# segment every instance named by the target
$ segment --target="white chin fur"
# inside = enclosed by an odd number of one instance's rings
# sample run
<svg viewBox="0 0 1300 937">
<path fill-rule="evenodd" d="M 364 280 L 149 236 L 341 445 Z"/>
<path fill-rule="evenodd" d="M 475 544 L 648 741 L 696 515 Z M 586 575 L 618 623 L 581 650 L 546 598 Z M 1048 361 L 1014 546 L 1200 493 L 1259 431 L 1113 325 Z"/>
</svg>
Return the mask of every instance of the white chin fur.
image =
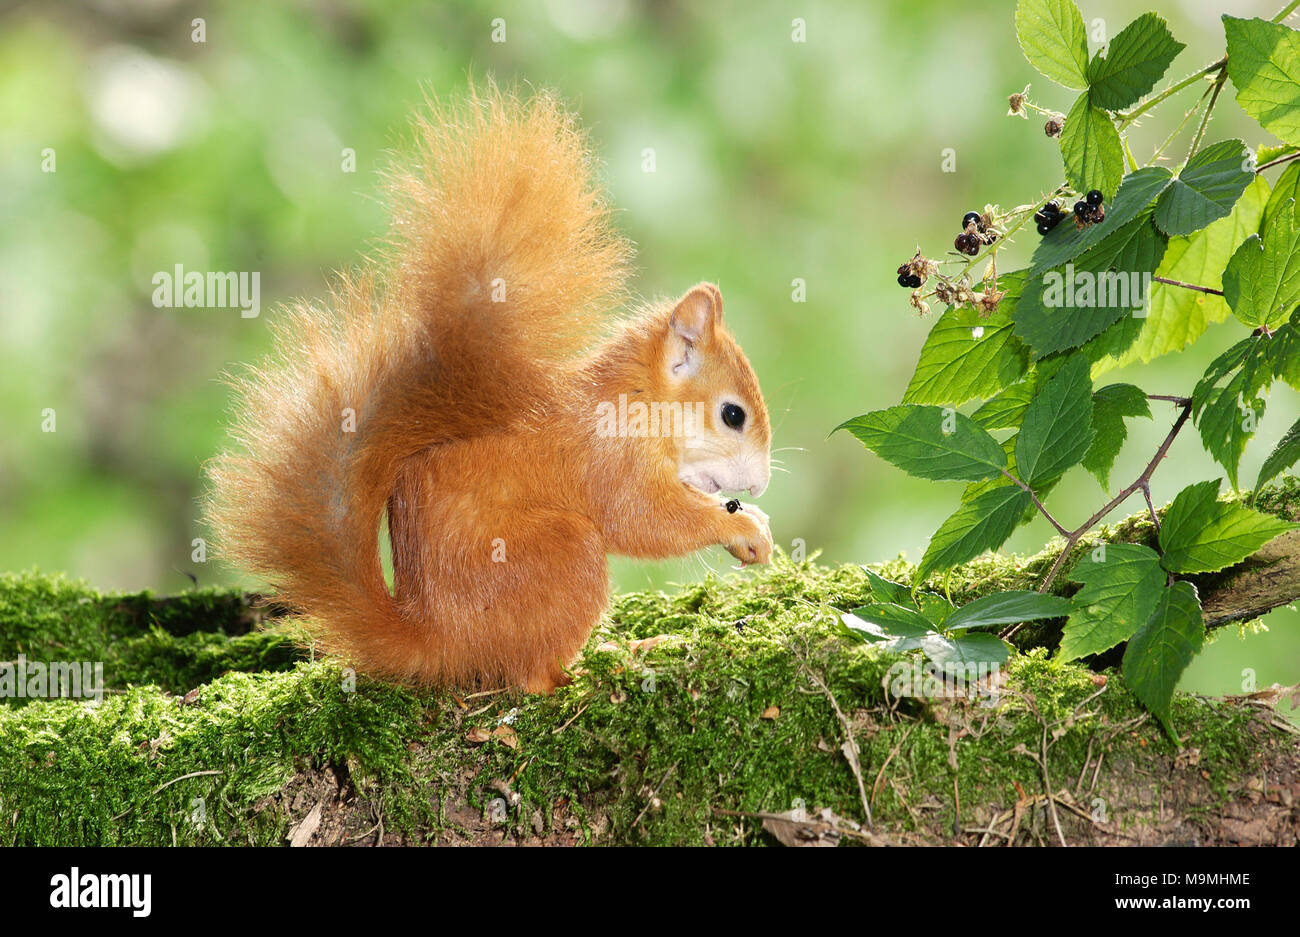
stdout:
<svg viewBox="0 0 1300 937">
<path fill-rule="evenodd" d="M 678 476 L 681 481 L 708 494 L 716 494 L 720 492 L 747 492 L 752 496 L 757 497 L 766 489 L 768 479 L 765 472 L 761 478 L 757 472 L 740 470 L 728 464 L 713 466 L 692 466 L 681 471 Z"/>
</svg>

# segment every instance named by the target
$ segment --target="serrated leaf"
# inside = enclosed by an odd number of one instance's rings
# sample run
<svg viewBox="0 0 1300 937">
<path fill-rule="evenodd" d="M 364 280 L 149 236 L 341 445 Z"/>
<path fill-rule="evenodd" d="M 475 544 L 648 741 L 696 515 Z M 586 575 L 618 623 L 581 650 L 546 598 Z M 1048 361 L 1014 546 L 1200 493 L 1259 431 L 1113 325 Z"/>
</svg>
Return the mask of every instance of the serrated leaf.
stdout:
<svg viewBox="0 0 1300 937">
<path fill-rule="evenodd" d="M 1224 140 L 1201 149 L 1185 165 L 1171 184 L 1158 198 L 1154 219 L 1156 225 L 1169 236 L 1189 235 L 1228 215 L 1246 187 L 1254 178 L 1254 173 L 1246 168 L 1250 163 L 1250 154 L 1242 140 Z"/>
<path fill-rule="evenodd" d="M 926 639 L 922 647 L 927 656 L 939 669 L 956 669 L 982 665 L 1004 664 L 1008 657 L 1007 645 L 996 635 L 989 633 L 971 633 L 952 638 L 937 635 Z"/>
<path fill-rule="evenodd" d="M 1223 18 L 1228 52 L 1228 74 L 1236 90 L 1236 100 L 1245 112 L 1257 120 L 1264 129 L 1287 143 L 1300 144 L 1300 33 L 1289 27 L 1259 19 L 1241 19 L 1224 14 Z"/>
<path fill-rule="evenodd" d="M 1218 289 L 1222 289 L 1222 273 L 1233 253 L 1246 238 L 1257 230 L 1269 191 L 1267 182 L 1261 177 L 1247 188 L 1228 216 L 1189 236 L 1170 238 L 1156 277 Z M 1151 285 L 1146 319 L 1141 322 L 1141 331 L 1135 343 L 1118 361 L 1122 365 L 1138 361 L 1146 362 L 1170 352 L 1181 351 L 1201 336 L 1210 324 L 1226 320 L 1231 311 L 1222 297 L 1156 282 Z"/>
<path fill-rule="evenodd" d="M 859 634 L 863 638 L 874 643 L 887 643 L 891 650 L 904 651 L 921 647 L 921 639 L 934 634 L 935 630 L 931 622 L 919 612 L 914 609 L 890 603 L 874 603 L 852 610 L 849 614 L 841 616 L 842 623 Z"/>
<path fill-rule="evenodd" d="M 1093 366 L 1094 376 L 1098 376 L 1114 367 L 1119 359 L 1130 349 L 1140 334 L 1145 320 L 1135 316 L 1127 316 L 1121 318 L 1102 333 L 1080 347 L 1076 353 L 1085 357 Z"/>
<path fill-rule="evenodd" d="M 1094 433 L 1092 443 L 1082 461 L 1084 468 L 1094 475 L 1104 489 L 1108 490 L 1109 474 L 1116 458 L 1128 435 L 1124 419 L 1142 416 L 1150 418 L 1151 414 L 1146 395 L 1140 388 L 1130 384 L 1111 384 L 1094 392 L 1092 422 Z"/>
<path fill-rule="evenodd" d="M 1172 173 L 1163 167 L 1154 166 L 1141 169 L 1126 176 L 1111 200 L 1103 223 L 1085 226 L 1081 231 L 1068 222 L 1063 222 L 1041 239 L 1033 254 L 1033 265 L 1028 274 L 1031 278 L 1075 258 L 1136 218 L 1172 181 Z M 1112 190 L 1102 190 L 1106 195 Z"/>
<path fill-rule="evenodd" d="M 1007 387 L 996 395 L 985 401 L 970 417 L 978 425 L 987 430 L 1008 429 L 1018 429 L 1034 393 L 1035 384 L 1028 380 L 1022 380 Z"/>
<path fill-rule="evenodd" d="M 1028 365 L 1028 350 L 1012 334 L 1011 312 L 1015 305 L 1013 292 L 1008 288 L 1008 296 L 1004 298 L 997 311 L 987 318 L 981 318 L 978 311 L 965 307 L 952 308 L 942 314 L 933 327 L 922 348 L 914 374 L 903 397 L 903 403 L 934 404 L 957 406 L 977 397 L 988 397 L 1017 380 L 1025 373 Z"/>
<path fill-rule="evenodd" d="M 1300 231 L 1294 211 L 1278 210 L 1271 217 L 1262 237 L 1253 235 L 1245 240 L 1233 255 L 1223 275 L 1224 298 L 1236 317 L 1250 328 L 1264 327 L 1272 330 L 1286 322 L 1300 303 Z"/>
<path fill-rule="evenodd" d="M 1292 144 L 1284 144 L 1276 145 L 1260 144 L 1257 149 L 1255 162 L 1257 166 L 1263 166 L 1283 156 L 1300 151 L 1300 146 Z"/>
<path fill-rule="evenodd" d="M 1163 590 L 1154 611 L 1129 642 L 1123 658 L 1122 670 L 1126 684 L 1159 720 L 1171 736 L 1176 738 L 1170 718 L 1170 705 L 1174 690 L 1183 672 L 1202 647 L 1205 630 L 1198 596 L 1192 583 L 1178 582 Z"/>
<path fill-rule="evenodd" d="M 1159 541 L 1163 553 L 1162 565 L 1171 572 L 1188 574 L 1220 571 L 1239 562 L 1281 533 L 1299 526 L 1259 512 L 1237 503 L 1216 500 L 1221 481 L 1214 479 L 1189 486 L 1179 493 L 1167 510 L 1161 526 Z"/>
<path fill-rule="evenodd" d="M 1255 484 L 1256 495 L 1263 485 L 1296 463 L 1300 458 L 1300 420 L 1296 421 L 1282 437 L 1261 468 Z"/>
<path fill-rule="evenodd" d="M 1017 437 L 1015 456 L 1017 470 L 1022 481 L 1031 487 L 1058 476 L 1081 460 L 1091 444 L 1092 434 L 1092 388 L 1087 359 L 1074 355 L 1052 379 L 1046 382 L 1030 404 Z"/>
<path fill-rule="evenodd" d="M 1296 204 L 1300 204 L 1300 161 L 1289 164 L 1279 176 L 1265 204 L 1262 217 L 1259 221 L 1255 230 L 1262 232 L 1267 229 L 1276 213 L 1285 207 L 1292 211 L 1296 211 Z"/>
<path fill-rule="evenodd" d="M 1071 572 L 1070 578 L 1084 586 L 1071 600 L 1071 612 L 1064 629 L 1060 647 L 1061 658 L 1070 660 L 1101 653 L 1132 637 L 1151 616 L 1165 587 L 1166 574 L 1155 551 L 1138 544 L 1106 544 L 1099 559 L 1094 553 L 1080 561 Z"/>
<path fill-rule="evenodd" d="M 1271 338 L 1271 347 L 1267 356 L 1272 377 L 1283 380 L 1294 389 L 1300 390 L 1300 310 L 1296 311 L 1290 322 L 1277 330 Z"/>
<path fill-rule="evenodd" d="M 945 632 L 1052 618 L 1064 617 L 1069 611 L 1071 602 L 1063 598 L 1031 591 L 1007 591 L 984 596 L 960 607 L 948 616 L 944 624 Z"/>
<path fill-rule="evenodd" d="M 1085 253 L 1074 262 L 1046 272 L 1041 278 L 1026 284 L 1013 313 L 1015 337 L 1031 347 L 1033 357 L 1038 358 L 1080 346 L 1106 330 L 1123 316 L 1140 314 L 1146 304 L 1147 284 L 1164 255 L 1166 240 L 1151 224 L 1151 211 L 1145 211 Z"/>
<path fill-rule="evenodd" d="M 1088 61 L 1087 40 L 1081 13 L 1071 0 L 1020 0 L 1016 8 L 1015 22 L 1018 41 L 1028 62 L 1045 76 L 1067 87 L 1081 89 L 1087 86 L 1086 69 Z"/>
<path fill-rule="evenodd" d="M 1098 56 L 1089 63 L 1087 71 L 1091 99 L 1094 106 L 1113 111 L 1128 107 L 1150 91 L 1185 45 L 1174 39 L 1163 18 L 1150 11 L 1133 20 L 1112 39 L 1104 57 Z"/>
<path fill-rule="evenodd" d="M 1032 504 L 1029 493 L 1014 484 L 991 489 L 961 504 L 957 511 L 944 521 L 932 537 L 917 570 L 917 581 L 923 581 L 931 572 L 946 570 L 972 559 L 985 551 L 999 548 L 1013 532 L 1026 508 Z"/>
<path fill-rule="evenodd" d="M 900 405 L 849 420 L 836 429 L 846 429 L 883 459 L 917 477 L 935 480 L 979 480 L 1000 474 L 1007 459 L 997 441 L 963 414 L 933 406 Z"/>
<path fill-rule="evenodd" d="M 1124 175 L 1123 151 L 1119 135 L 1108 114 L 1090 103 L 1088 93 L 1084 92 L 1076 101 L 1067 115 L 1060 141 L 1066 179 L 1072 187 L 1081 192 L 1097 189 L 1105 193 L 1116 192 Z"/>
<path fill-rule="evenodd" d="M 891 603 L 904 606 L 912 606 L 910 589 L 906 586 L 883 578 L 865 566 L 863 568 L 868 580 L 871 590 L 872 598 L 879 602 Z"/>
<path fill-rule="evenodd" d="M 1252 384 L 1252 371 L 1242 370 L 1236 373 L 1226 385 L 1213 388 L 1206 392 L 1196 420 L 1198 431 L 1205 449 L 1225 470 L 1230 483 L 1235 490 L 1238 486 L 1238 469 L 1244 449 L 1263 417 L 1266 405 L 1265 399 L 1255 394 Z"/>
</svg>

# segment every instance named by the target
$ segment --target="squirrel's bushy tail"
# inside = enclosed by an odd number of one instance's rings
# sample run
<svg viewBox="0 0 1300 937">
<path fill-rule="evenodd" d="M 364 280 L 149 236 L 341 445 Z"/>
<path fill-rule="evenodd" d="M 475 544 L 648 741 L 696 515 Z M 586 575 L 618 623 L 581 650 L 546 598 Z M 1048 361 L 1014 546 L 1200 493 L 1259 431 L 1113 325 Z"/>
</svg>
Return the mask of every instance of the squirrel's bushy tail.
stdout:
<svg viewBox="0 0 1300 937">
<path fill-rule="evenodd" d="M 595 184 L 583 135 L 552 95 L 541 94 L 524 101 L 491 86 L 456 109 L 434 104 L 417 121 L 415 155 L 388 174 L 395 220 L 378 258 L 335 284 L 329 304 L 299 303 L 286 310 L 274 325 L 275 350 L 267 361 L 235 379 L 234 447 L 210 463 L 206 515 L 223 559 L 267 580 L 281 601 L 302 616 L 327 650 L 342 654 L 375 676 L 428 682 L 442 679 L 437 623 L 407 620 L 385 584 L 378 551 L 380 521 L 403 459 L 428 447 L 500 428 L 534 409 L 553 381 L 553 365 L 580 350 L 600 328 L 600 307 L 620 294 L 630 248 L 613 233 L 604 199 Z"/>
</svg>

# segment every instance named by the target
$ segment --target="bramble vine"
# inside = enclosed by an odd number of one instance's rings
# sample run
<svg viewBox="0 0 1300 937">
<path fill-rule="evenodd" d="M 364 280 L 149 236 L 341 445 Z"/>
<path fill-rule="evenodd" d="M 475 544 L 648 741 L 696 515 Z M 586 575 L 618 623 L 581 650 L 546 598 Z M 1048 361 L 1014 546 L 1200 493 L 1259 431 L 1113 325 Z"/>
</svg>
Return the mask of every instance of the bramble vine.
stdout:
<svg viewBox="0 0 1300 937">
<path fill-rule="evenodd" d="M 1300 388 L 1300 31 L 1282 23 L 1300 4 L 1292 1 L 1269 20 L 1223 16 L 1226 54 L 1155 93 L 1155 87 L 1183 48 L 1157 13 L 1141 14 L 1091 54 L 1081 12 L 1072 0 L 1020 0 L 1015 17 L 1016 34 L 1026 58 L 1043 76 L 1079 94 L 1065 113 L 1031 99 L 1031 85 L 1009 97 L 1009 114 L 1027 119 L 1030 111 L 1045 116 L 1044 135 L 1060 142 L 1065 181 L 1005 213 L 996 204 L 963 214 L 952 257 L 928 258 L 920 248 L 897 271 L 915 309 L 924 316 L 932 299 L 947 307 L 932 327 L 900 405 L 855 417 L 841 425 L 884 460 L 922 479 L 966 482 L 958 508 L 934 533 L 909 587 L 872 577 L 872 603 L 845 617 L 846 634 L 901 650 L 920 649 L 939 666 L 998 664 L 1007 658 L 1003 640 L 1028 620 L 1064 618 L 1059 654 L 1069 659 L 1095 656 L 1123 644 L 1123 678 L 1176 740 L 1168 709 L 1177 680 L 1203 643 L 1205 624 L 1192 576 L 1229 569 L 1295 524 L 1259 513 L 1240 500 L 1220 500 L 1221 477 L 1183 488 L 1161 516 L 1151 496 L 1151 479 L 1182 430 L 1192 425 L 1235 491 L 1242 454 L 1264 414 L 1267 392 L 1275 380 Z M 956 610 L 942 595 L 921 588 L 933 576 L 1002 546 L 1017 527 L 1041 514 L 1065 543 L 1035 592 L 998 593 Z M 1152 401 L 1173 405 L 1171 429 L 1141 473 L 1075 528 L 1049 511 L 1050 493 L 1064 473 L 1082 464 L 1106 491 L 1131 418 L 1152 418 Z M 1201 338 L 1211 324 L 1228 320 L 1247 334 L 1216 358 L 1188 394 L 1150 393 L 1128 382 L 1093 386 L 1107 370 L 1182 350 Z M 1156 544 L 1101 544 L 1067 570 L 1078 543 L 1119 506 L 1140 491 L 1153 524 Z M 1169 99 L 1200 84 L 1203 91 L 1144 165 L 1134 157 L 1127 133 Z M 1240 107 L 1281 143 L 1250 148 L 1241 140 L 1208 141 L 1210 119 L 1229 85 Z M 997 257 L 1033 219 L 1040 238 L 1028 266 L 999 275 Z M 1255 489 L 1300 461 L 1299 420 L 1263 463 Z M 1160 161 L 1195 121 L 1190 142 L 1175 172 Z M 1081 587 L 1063 598 L 1062 574 Z M 1271 187 L 1263 172 L 1285 166 Z"/>
</svg>

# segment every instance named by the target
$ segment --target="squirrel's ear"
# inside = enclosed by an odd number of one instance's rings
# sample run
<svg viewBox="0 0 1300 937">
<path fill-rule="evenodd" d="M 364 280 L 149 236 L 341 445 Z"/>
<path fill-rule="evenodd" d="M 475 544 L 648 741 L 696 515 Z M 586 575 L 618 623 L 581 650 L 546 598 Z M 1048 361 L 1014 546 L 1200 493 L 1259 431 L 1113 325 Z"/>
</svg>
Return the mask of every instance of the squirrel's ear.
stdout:
<svg viewBox="0 0 1300 937">
<path fill-rule="evenodd" d="M 698 369 L 697 346 L 706 344 L 711 337 L 722 312 L 722 297 L 717 287 L 709 283 L 701 283 L 689 290 L 676 305 L 669 320 L 668 353 L 670 374 L 677 377 L 692 376 Z"/>
</svg>

